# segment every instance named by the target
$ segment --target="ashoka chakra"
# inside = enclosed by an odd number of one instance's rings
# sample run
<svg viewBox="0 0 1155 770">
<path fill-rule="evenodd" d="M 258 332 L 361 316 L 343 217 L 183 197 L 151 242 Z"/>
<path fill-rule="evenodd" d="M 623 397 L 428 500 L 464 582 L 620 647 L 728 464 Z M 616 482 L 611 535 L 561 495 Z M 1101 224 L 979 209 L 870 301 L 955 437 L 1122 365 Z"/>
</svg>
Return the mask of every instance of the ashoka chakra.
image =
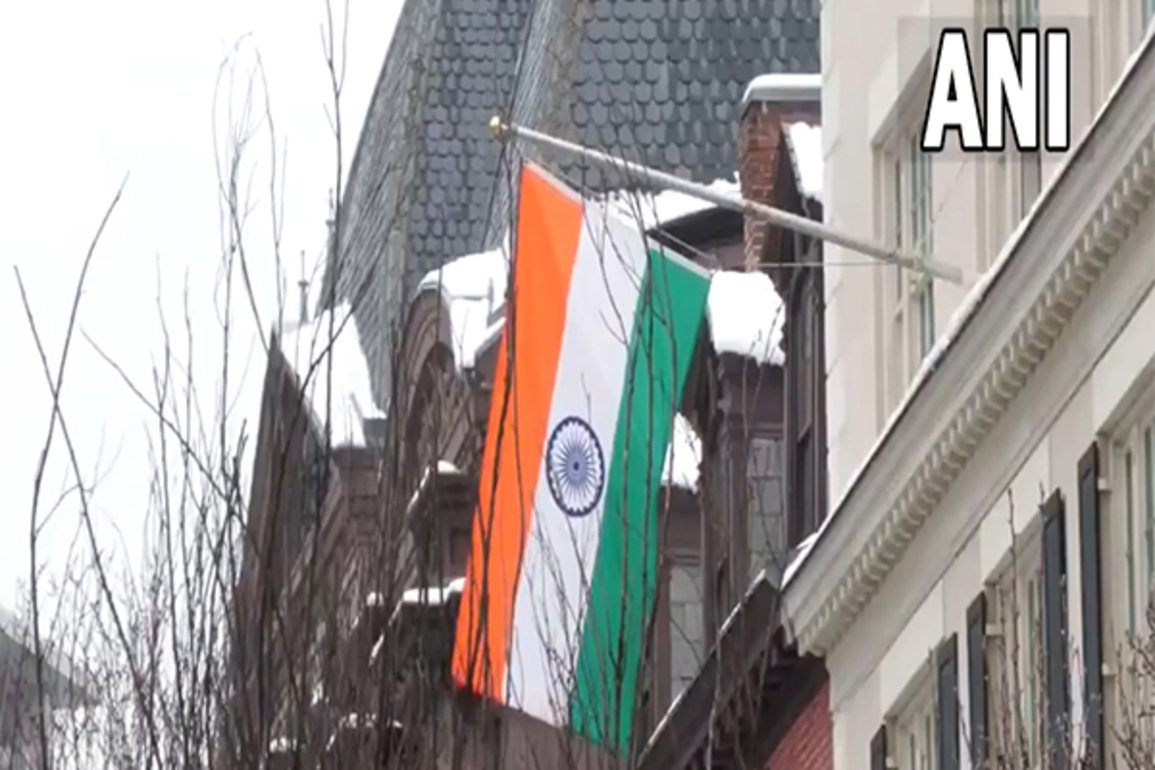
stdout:
<svg viewBox="0 0 1155 770">
<path fill-rule="evenodd" d="M 549 438 L 546 451 L 546 469 L 549 488 L 556 503 L 568 516 L 580 517 L 589 514 L 597 504 L 602 494 L 605 482 L 605 463 L 601 447 L 592 428 L 580 418 L 571 416 L 563 419 L 557 424 Z"/>
</svg>

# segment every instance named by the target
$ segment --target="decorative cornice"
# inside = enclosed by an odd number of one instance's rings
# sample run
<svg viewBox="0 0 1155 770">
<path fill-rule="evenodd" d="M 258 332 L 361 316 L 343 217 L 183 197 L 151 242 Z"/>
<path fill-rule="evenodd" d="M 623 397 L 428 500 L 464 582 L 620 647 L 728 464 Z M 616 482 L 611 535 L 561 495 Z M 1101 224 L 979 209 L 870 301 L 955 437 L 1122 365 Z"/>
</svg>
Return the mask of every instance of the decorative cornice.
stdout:
<svg viewBox="0 0 1155 770">
<path fill-rule="evenodd" d="M 963 399 L 955 401 L 950 416 L 919 461 L 913 461 L 899 491 L 883 501 L 885 513 L 874 522 L 871 532 L 846 555 L 829 554 L 807 571 L 833 573 L 832 580 L 811 575 L 798 603 L 809 605 L 803 613 L 793 613 L 800 652 L 826 655 L 841 639 L 873 597 L 923 525 L 1063 333 L 1083 301 L 1111 261 L 1155 195 L 1155 139 L 1152 110 L 1132 105 L 1123 119 L 1134 121 L 1115 130 L 1122 144 L 1109 147 L 1111 136 L 1089 136 L 1085 145 L 1095 140 L 1096 148 L 1079 147 L 1083 157 L 1071 161 L 1095 165 L 1095 170 L 1078 172 L 1111 174 L 1111 154 L 1135 147 L 1107 191 L 1079 230 L 1063 232 L 1063 238 L 1040 243 L 1040 233 L 1027 231 L 1014 250 L 1042 252 L 1072 244 L 1031 301 L 1016 303 L 1009 321 L 1018 323 L 994 350 L 980 342 L 974 363 L 982 372 Z M 1128 99 L 1148 99 L 1153 88 L 1147 83 Z M 891 447 L 889 451 L 914 453 L 922 446 Z M 1150 82 L 1155 75 L 1149 62 L 1144 62 L 1143 75 Z M 1085 189 L 1064 195 L 1094 196 L 1095 189 Z M 1076 184 L 1078 179 L 1058 179 L 1056 186 Z M 1041 256 L 1035 268 L 1046 269 L 1050 261 Z M 1012 258 L 1029 259 L 1031 254 L 1015 254 Z M 1057 194 L 1039 205 L 1052 205 Z M 1032 214 L 1038 221 L 1041 209 Z"/>
</svg>

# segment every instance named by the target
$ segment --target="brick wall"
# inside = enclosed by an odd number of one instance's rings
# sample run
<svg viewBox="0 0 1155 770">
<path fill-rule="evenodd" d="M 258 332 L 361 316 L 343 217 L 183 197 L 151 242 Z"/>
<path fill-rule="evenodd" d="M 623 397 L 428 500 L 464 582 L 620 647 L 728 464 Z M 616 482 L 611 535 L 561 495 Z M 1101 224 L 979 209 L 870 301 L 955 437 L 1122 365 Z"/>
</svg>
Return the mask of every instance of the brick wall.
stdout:
<svg viewBox="0 0 1155 770">
<path fill-rule="evenodd" d="M 773 202 L 774 181 L 782 127 L 781 106 L 765 103 L 753 103 L 746 109 L 739 126 L 738 146 L 739 178 L 743 197 L 765 203 Z M 746 215 L 744 225 L 744 267 L 751 270 L 759 261 L 765 238 L 765 225 Z"/>
<path fill-rule="evenodd" d="M 781 205 L 777 198 L 774 184 L 778 174 L 779 154 L 785 150 L 781 138 L 784 123 L 799 121 L 818 124 L 820 108 L 817 103 L 804 101 L 784 102 L 755 101 L 748 106 L 742 116 L 738 131 L 738 165 L 742 197 L 773 205 Z M 747 215 L 744 224 L 744 267 L 752 270 L 761 259 L 768 226 Z"/>
<path fill-rule="evenodd" d="M 786 734 L 774 749 L 766 765 L 766 770 L 831 770 L 833 766 L 832 757 L 832 726 L 829 710 L 829 684 L 825 682 L 800 713 Z"/>
</svg>

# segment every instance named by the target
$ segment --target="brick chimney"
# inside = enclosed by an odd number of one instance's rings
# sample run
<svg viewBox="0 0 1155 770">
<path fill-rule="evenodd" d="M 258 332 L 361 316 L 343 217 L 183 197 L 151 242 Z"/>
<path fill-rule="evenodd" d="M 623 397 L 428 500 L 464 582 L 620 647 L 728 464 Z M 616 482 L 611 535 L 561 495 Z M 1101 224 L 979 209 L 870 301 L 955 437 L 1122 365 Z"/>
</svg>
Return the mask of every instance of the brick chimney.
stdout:
<svg viewBox="0 0 1155 770">
<path fill-rule="evenodd" d="M 756 77 L 747 88 L 743 101 L 738 132 L 738 162 L 739 178 L 743 197 L 772 205 L 777 204 L 774 186 L 778 171 L 778 155 L 785 147 L 782 141 L 783 125 L 792 122 L 804 122 L 816 125 L 820 124 L 820 98 L 821 76 L 817 74 L 794 74 L 778 73 Z M 762 256 L 767 226 L 747 215 L 744 225 L 744 266 L 748 271 L 756 266 Z"/>
</svg>

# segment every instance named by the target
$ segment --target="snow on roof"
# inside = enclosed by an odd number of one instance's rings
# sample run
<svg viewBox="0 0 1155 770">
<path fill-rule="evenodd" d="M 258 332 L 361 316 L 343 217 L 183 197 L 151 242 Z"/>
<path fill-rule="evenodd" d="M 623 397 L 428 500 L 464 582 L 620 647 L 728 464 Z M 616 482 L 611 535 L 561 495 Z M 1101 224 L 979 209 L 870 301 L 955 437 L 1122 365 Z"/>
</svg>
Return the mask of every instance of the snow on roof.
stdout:
<svg viewBox="0 0 1155 770">
<path fill-rule="evenodd" d="M 781 346 L 785 312 L 784 306 L 767 274 L 759 272 L 722 271 L 713 273 L 708 296 L 707 313 L 713 345 L 717 353 L 733 353 L 750 357 L 762 364 L 783 365 L 786 359 Z"/>
<path fill-rule="evenodd" d="M 452 350 L 458 370 L 472 369 L 475 364 L 477 354 L 491 341 L 504 320 L 500 312 L 504 300 L 509 272 L 508 245 L 491 250 L 460 257 L 426 274 L 418 286 L 418 292 L 440 290 L 449 318 Z"/>
<path fill-rule="evenodd" d="M 605 201 L 608 207 L 628 222 L 641 225 L 642 229 L 648 230 L 687 216 L 718 207 L 714 203 L 674 190 L 664 190 L 654 193 L 631 190 L 618 190 L 607 194 Z M 740 196 L 740 186 L 737 180 L 718 179 L 706 186 L 712 191 L 733 196 Z"/>
<path fill-rule="evenodd" d="M 314 423 L 322 429 L 328 418 L 333 445 L 365 446 L 363 421 L 369 419 L 384 419 L 384 414 L 377 407 L 372 397 L 368 365 L 362 349 L 357 327 L 348 302 L 343 302 L 333 310 L 326 310 L 307 323 L 286 323 L 279 337 L 278 345 L 287 362 L 297 376 Z M 331 382 L 333 396 L 328 395 Z"/>
<path fill-rule="evenodd" d="M 744 109 L 753 101 L 773 101 L 778 102 L 801 101 L 816 101 L 820 98 L 822 78 L 820 73 L 771 73 L 755 77 L 748 86 L 744 94 L 742 104 Z"/>
<path fill-rule="evenodd" d="M 293 753 L 296 749 L 297 744 L 294 739 L 284 736 L 280 736 L 270 740 L 268 751 L 270 754 Z"/>
<path fill-rule="evenodd" d="M 1063 158 L 1059 166 L 1046 182 L 1033 204 L 1008 237 L 995 261 L 977 280 L 953 314 L 943 334 L 938 338 L 909 385 L 901 401 L 892 412 L 888 421 L 852 475 L 824 521 L 812 536 L 813 542 L 799 553 L 783 578 L 783 588 L 800 572 L 812 551 L 838 514 L 920 391 L 977 311 L 996 280 L 1017 251 L 1028 230 L 1074 163 L 1083 153 L 1090 137 L 1116 99 L 1123 86 L 1130 78 L 1141 56 L 1155 40 L 1155 24 L 1148 29 L 1142 42 L 1131 53 L 1120 76 L 1078 141 Z"/>
<path fill-rule="evenodd" d="M 818 201 L 822 202 L 824 166 L 821 127 L 799 121 L 786 124 L 788 142 L 800 191 L 805 195 Z"/>
<path fill-rule="evenodd" d="M 783 586 L 787 584 L 808 556 L 816 541 L 819 533 L 815 531 L 802 540 L 797 546 L 784 571 L 781 582 Z"/>
<path fill-rule="evenodd" d="M 689 419 L 679 412 L 675 417 L 670 442 L 665 458 L 662 473 L 662 480 L 671 486 L 697 491 L 701 456 L 701 441 Z"/>
<path fill-rule="evenodd" d="M 456 578 L 443 587 L 421 587 L 409 589 L 403 592 L 400 604 L 409 605 L 418 605 L 439 606 L 447 603 L 454 597 L 462 593 L 465 585 L 465 578 Z"/>
<path fill-rule="evenodd" d="M 403 592 L 398 604 L 398 608 L 403 605 L 434 606 L 446 604 L 454 597 L 464 592 L 465 578 L 457 578 L 452 580 L 443 587 L 437 586 L 424 586 L 408 589 Z M 385 599 L 379 592 L 370 592 L 366 598 L 366 607 L 379 607 L 384 606 Z"/>
<path fill-rule="evenodd" d="M 394 618 L 403 606 L 422 606 L 433 607 L 447 605 L 453 598 L 462 594 L 465 587 L 465 577 L 460 577 L 452 580 L 443 587 L 435 586 L 426 586 L 413 588 L 405 590 L 393 613 Z M 384 632 L 376 641 L 370 653 L 370 663 L 376 661 L 384 645 L 386 636 Z M 384 605 L 384 600 L 380 593 L 372 592 L 367 598 L 366 603 L 370 606 L 377 607 Z"/>
<path fill-rule="evenodd" d="M 342 716 L 338 721 L 337 725 L 338 729 L 350 730 L 365 729 L 374 729 L 377 725 L 377 714 L 370 712 L 363 713 L 351 712 Z M 336 733 L 330 736 L 327 745 L 328 750 L 332 750 L 336 744 L 338 737 Z M 389 727 L 393 729 L 403 729 L 403 725 L 398 720 L 389 720 Z"/>
</svg>

